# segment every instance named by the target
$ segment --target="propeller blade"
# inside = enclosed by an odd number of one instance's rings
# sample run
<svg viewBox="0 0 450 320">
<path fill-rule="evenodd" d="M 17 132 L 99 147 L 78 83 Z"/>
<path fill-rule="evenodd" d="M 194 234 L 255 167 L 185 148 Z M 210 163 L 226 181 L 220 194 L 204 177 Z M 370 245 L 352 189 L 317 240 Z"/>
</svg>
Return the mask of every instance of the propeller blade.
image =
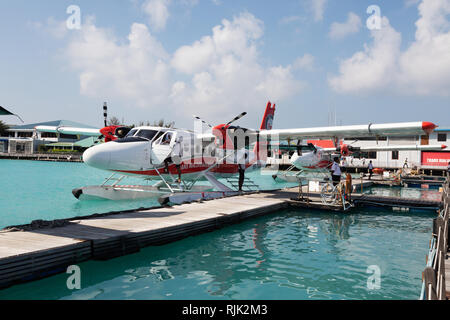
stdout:
<svg viewBox="0 0 450 320">
<path fill-rule="evenodd" d="M 202 123 L 203 123 L 211 128 L 213 128 L 213 126 L 209 124 L 209 123 L 197 116 L 194 116 L 195 119 L 202 121 Z"/>
<path fill-rule="evenodd" d="M 247 115 L 247 112 L 244 112 L 242 113 L 238 116 L 228 123 L 225 125 L 228 126 L 244 117 L 245 116 Z"/>
<path fill-rule="evenodd" d="M 104 113 L 104 124 L 106 128 L 108 126 L 107 121 L 108 112 L 107 103 L 105 102 L 103 107 Z"/>
</svg>

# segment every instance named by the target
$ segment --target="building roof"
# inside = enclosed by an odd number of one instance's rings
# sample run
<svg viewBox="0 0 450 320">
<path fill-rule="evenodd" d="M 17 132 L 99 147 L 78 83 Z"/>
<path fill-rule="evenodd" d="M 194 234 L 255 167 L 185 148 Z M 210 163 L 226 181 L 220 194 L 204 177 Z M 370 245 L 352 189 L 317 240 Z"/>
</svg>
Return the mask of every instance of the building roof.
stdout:
<svg viewBox="0 0 450 320">
<path fill-rule="evenodd" d="M 435 128 L 435 132 L 450 132 L 450 127 L 446 127 L 440 128 L 439 126 L 436 130 Z"/>
<path fill-rule="evenodd" d="M 24 125 L 13 126 L 9 129 L 12 130 L 32 130 L 37 126 L 43 126 L 66 127 L 87 128 L 91 128 L 95 129 L 95 127 L 88 125 L 75 122 L 66 120 L 54 120 L 56 121 L 52 121 L 37 123 L 28 124 Z"/>
</svg>

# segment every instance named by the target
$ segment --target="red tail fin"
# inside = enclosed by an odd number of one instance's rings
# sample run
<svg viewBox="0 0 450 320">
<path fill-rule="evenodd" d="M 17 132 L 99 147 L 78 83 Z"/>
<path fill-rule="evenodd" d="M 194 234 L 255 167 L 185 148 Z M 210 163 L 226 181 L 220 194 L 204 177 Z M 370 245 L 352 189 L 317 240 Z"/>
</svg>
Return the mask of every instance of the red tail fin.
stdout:
<svg viewBox="0 0 450 320">
<path fill-rule="evenodd" d="M 272 129 L 276 106 L 277 105 L 273 104 L 269 101 L 266 108 L 260 129 L 263 130 L 270 130 Z M 257 160 L 267 161 L 267 141 L 261 142 L 258 141 L 255 146 L 254 151 Z"/>
<path fill-rule="evenodd" d="M 270 101 L 269 101 L 266 108 L 265 112 L 260 129 L 263 130 L 271 130 L 272 128 L 274 116 L 275 114 L 276 106 L 274 103 L 272 107 L 272 105 Z"/>
</svg>

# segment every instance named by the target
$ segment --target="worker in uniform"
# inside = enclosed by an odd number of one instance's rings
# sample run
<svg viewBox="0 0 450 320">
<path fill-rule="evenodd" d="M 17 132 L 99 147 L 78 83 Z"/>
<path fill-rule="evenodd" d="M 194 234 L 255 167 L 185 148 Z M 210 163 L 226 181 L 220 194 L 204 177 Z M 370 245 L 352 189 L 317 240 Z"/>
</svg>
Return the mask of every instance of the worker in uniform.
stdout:
<svg viewBox="0 0 450 320">
<path fill-rule="evenodd" d="M 239 192 L 240 192 L 244 191 L 242 190 L 245 178 L 245 173 L 247 161 L 248 156 L 246 152 L 245 155 L 243 159 L 242 158 L 238 165 L 239 175 Z"/>
<path fill-rule="evenodd" d="M 183 151 L 182 144 L 183 138 L 181 135 L 176 141 L 173 148 L 171 153 L 171 157 L 168 157 L 165 161 L 164 160 L 166 173 L 169 174 L 169 164 L 173 162 L 176 166 L 178 173 L 178 178 L 177 183 L 181 183 L 181 164 L 183 155 Z"/>
<path fill-rule="evenodd" d="M 350 173 L 347 173 L 346 178 L 345 192 L 346 196 L 346 200 L 350 202 L 351 202 L 351 195 L 353 191 L 352 181 L 352 177 Z"/>
<path fill-rule="evenodd" d="M 336 157 L 334 158 L 334 162 L 331 168 L 333 186 L 337 186 L 340 183 L 341 179 L 341 169 L 339 163 L 339 159 L 340 158 Z"/>
<path fill-rule="evenodd" d="M 369 179 L 370 181 L 373 175 L 373 169 L 374 169 L 373 165 L 372 160 L 371 160 L 368 166 L 369 175 Z"/>
<path fill-rule="evenodd" d="M 448 163 L 447 172 L 447 173 L 448 178 L 450 175 L 450 162 Z M 450 178 L 449 178 L 448 182 L 449 184 L 449 188 L 450 186 Z"/>
</svg>

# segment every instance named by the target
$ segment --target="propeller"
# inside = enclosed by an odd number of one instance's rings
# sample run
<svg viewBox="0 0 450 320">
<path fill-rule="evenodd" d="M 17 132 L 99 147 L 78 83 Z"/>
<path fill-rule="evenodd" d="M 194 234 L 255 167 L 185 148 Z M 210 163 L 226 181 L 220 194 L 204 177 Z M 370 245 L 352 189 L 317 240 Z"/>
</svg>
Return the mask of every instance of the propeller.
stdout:
<svg viewBox="0 0 450 320">
<path fill-rule="evenodd" d="M 103 111 L 104 109 L 104 124 L 106 128 L 108 126 L 107 121 L 108 111 L 107 102 L 104 102 Z"/>
<path fill-rule="evenodd" d="M 247 115 L 247 112 L 244 112 L 242 113 L 238 116 L 236 117 L 225 125 L 225 127 L 228 126 L 244 117 L 245 116 Z"/>
</svg>

